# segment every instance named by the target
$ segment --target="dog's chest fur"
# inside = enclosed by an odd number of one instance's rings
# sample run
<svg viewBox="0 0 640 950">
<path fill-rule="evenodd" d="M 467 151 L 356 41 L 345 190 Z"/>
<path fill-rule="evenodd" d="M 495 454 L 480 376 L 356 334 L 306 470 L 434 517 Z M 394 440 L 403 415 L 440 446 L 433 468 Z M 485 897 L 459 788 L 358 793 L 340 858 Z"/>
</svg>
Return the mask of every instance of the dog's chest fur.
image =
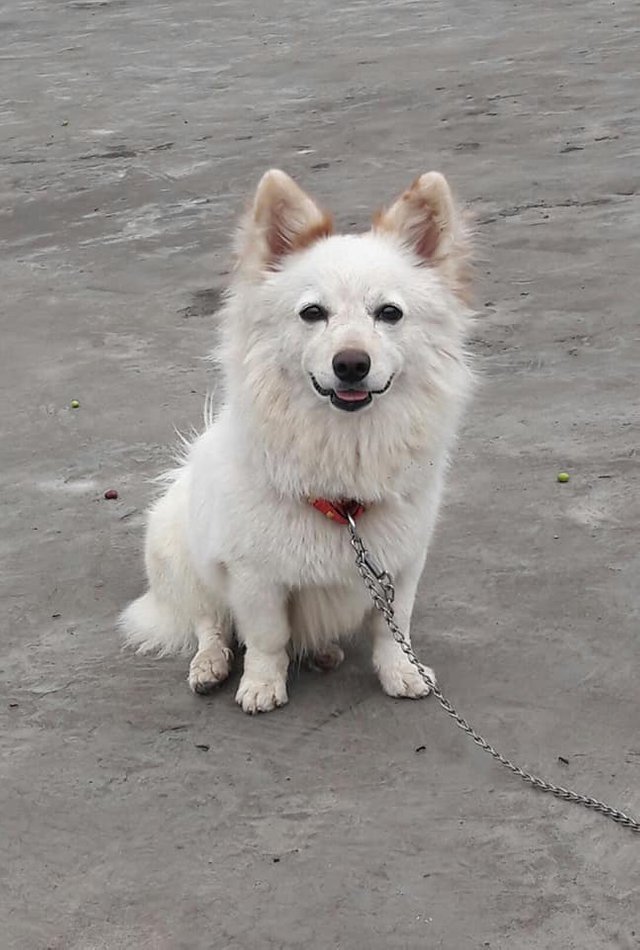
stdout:
<svg viewBox="0 0 640 950">
<path fill-rule="evenodd" d="M 188 480 L 189 508 L 189 543 L 195 566 L 203 580 L 215 564 L 251 564 L 290 590 L 316 586 L 355 587 L 361 585 L 347 528 L 328 519 L 311 505 L 310 498 L 282 497 L 273 486 L 267 474 L 255 461 L 250 467 L 233 441 L 234 429 L 223 417 L 201 436 L 196 444 L 185 473 Z M 403 494 L 390 491 L 385 499 L 370 504 L 358 521 L 358 527 L 373 557 L 388 570 L 396 573 L 416 558 L 423 558 L 426 543 L 439 502 L 443 463 L 427 465 L 420 475 L 420 487 Z"/>
</svg>

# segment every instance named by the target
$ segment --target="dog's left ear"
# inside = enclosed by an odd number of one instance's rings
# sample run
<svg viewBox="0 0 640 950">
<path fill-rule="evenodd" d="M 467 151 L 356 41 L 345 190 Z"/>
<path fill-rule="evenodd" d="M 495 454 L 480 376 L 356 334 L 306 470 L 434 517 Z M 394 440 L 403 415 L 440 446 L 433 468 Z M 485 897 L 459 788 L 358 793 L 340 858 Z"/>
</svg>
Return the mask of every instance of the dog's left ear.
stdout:
<svg viewBox="0 0 640 950">
<path fill-rule="evenodd" d="M 467 230 L 462 216 L 456 207 L 451 190 L 444 176 L 437 172 L 430 172 L 419 177 L 391 206 L 374 217 L 373 227 L 374 231 L 393 235 L 414 252 L 421 262 L 437 268 L 443 279 L 457 295 L 466 301 L 468 296 L 468 260 L 470 251 Z"/>
<path fill-rule="evenodd" d="M 287 255 L 303 249 L 318 240 L 332 233 L 332 219 L 286 173 L 273 168 L 265 174 L 260 181 L 250 210 L 243 223 L 238 244 L 239 266 L 248 265 L 262 272 L 276 269 Z"/>
</svg>

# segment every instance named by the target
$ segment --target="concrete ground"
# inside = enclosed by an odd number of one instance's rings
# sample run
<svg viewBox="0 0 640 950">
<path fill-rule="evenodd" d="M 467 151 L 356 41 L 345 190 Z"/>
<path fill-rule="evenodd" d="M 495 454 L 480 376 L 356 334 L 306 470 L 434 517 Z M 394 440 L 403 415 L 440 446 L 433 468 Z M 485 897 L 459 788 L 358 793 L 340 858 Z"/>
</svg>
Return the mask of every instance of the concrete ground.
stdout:
<svg viewBox="0 0 640 950">
<path fill-rule="evenodd" d="M 441 168 L 478 217 L 478 321 L 471 344 L 482 378 L 451 473 L 448 497 L 416 611 L 416 644 L 462 710 L 504 752 L 548 777 L 640 813 L 638 467 L 639 20 L 636 0 L 438 0 L 258 1 L 204 0 L 5 0 L 0 14 L 2 325 L 1 361 L 3 630 L 0 681 L 0 947 L 4 950 L 304 950 L 640 948 L 640 840 L 608 821 L 530 790 L 475 748 L 432 701 L 409 703 L 384 698 L 359 648 L 334 676 L 301 673 L 292 680 L 290 706 L 276 714 L 250 720 L 233 704 L 234 680 L 209 699 L 189 695 L 184 659 L 154 660 L 123 655 L 113 626 L 117 612 L 142 589 L 142 512 L 154 493 L 150 480 L 169 464 L 175 430 L 199 424 L 204 396 L 217 380 L 203 357 L 215 338 L 215 310 L 229 265 L 228 243 L 235 216 L 265 167 L 284 166 L 352 228 L 423 170 Z"/>
</svg>

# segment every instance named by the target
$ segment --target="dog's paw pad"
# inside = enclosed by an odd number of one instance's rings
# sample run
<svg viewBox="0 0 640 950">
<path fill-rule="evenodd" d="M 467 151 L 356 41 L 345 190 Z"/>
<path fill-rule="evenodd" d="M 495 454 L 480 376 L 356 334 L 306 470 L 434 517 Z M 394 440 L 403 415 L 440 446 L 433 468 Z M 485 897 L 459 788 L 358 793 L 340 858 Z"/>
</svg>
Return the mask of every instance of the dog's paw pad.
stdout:
<svg viewBox="0 0 640 950">
<path fill-rule="evenodd" d="M 378 674 L 384 692 L 391 697 L 418 699 L 426 696 L 431 692 L 431 688 L 414 667 L 407 662 L 379 669 Z M 421 670 L 435 683 L 435 673 L 428 667 L 421 665 Z"/>
<path fill-rule="evenodd" d="M 309 658 L 309 666 L 313 669 L 322 672 L 329 672 L 338 668 L 344 660 L 344 653 L 340 646 L 336 643 L 332 643 L 316 652 L 311 654 Z"/>
<path fill-rule="evenodd" d="M 286 679 L 281 677 L 265 678 L 260 679 L 249 677 L 245 674 L 241 679 L 236 696 L 236 701 L 246 713 L 253 714 L 261 712 L 267 712 L 284 705 L 288 702 L 288 698 L 286 686 Z"/>
<path fill-rule="evenodd" d="M 198 652 L 193 658 L 190 665 L 188 680 L 190 688 L 194 693 L 205 694 L 212 692 L 228 677 L 233 656 L 232 651 L 227 648 L 219 647 L 212 647 Z"/>
</svg>

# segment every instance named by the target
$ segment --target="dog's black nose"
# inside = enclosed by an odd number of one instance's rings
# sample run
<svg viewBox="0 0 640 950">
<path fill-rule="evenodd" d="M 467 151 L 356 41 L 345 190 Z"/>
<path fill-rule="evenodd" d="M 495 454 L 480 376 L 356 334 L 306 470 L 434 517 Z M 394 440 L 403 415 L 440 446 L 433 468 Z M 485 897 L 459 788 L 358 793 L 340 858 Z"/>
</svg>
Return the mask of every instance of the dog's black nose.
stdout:
<svg viewBox="0 0 640 950">
<path fill-rule="evenodd" d="M 353 384 L 361 381 L 366 377 L 370 370 L 371 362 L 369 355 L 364 351 L 352 349 L 348 349 L 340 352 L 335 355 L 332 362 L 334 373 L 339 380 L 345 383 Z"/>
</svg>

